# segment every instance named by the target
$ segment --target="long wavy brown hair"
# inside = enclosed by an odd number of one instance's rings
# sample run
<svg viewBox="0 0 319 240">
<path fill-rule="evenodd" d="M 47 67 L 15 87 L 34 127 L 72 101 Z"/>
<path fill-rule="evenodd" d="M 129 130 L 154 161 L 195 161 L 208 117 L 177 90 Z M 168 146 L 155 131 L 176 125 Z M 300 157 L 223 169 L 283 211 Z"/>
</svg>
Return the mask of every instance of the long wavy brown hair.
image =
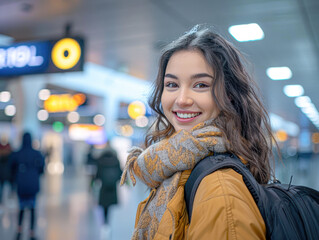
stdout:
<svg viewBox="0 0 319 240">
<path fill-rule="evenodd" d="M 150 107 L 158 114 L 158 118 L 153 124 L 148 134 L 145 139 L 145 145 L 147 146 L 173 134 L 174 129 L 165 116 L 161 104 L 161 97 L 163 92 L 165 71 L 170 58 L 175 52 L 183 50 L 200 50 L 212 68 L 214 73 L 214 78 L 212 94 L 217 107 L 220 112 L 215 121 L 215 125 L 221 130 L 229 151 L 245 159 L 250 170 L 258 182 L 265 184 L 270 180 L 272 173 L 269 160 L 272 156 L 272 145 L 273 137 L 270 126 L 268 115 L 262 102 L 259 98 L 260 94 L 255 82 L 246 69 L 247 63 L 243 56 L 233 45 L 218 34 L 207 28 L 201 30 L 193 29 L 170 44 L 166 46 L 160 59 L 158 74 L 154 86 L 149 102 Z"/>
</svg>

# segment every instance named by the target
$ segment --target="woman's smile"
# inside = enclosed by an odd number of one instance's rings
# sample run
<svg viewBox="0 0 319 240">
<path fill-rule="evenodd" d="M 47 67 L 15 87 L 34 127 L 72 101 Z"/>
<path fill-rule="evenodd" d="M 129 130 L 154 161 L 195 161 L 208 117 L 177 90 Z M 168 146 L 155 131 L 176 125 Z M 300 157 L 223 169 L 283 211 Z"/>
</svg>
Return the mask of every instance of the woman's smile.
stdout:
<svg viewBox="0 0 319 240">
<path fill-rule="evenodd" d="M 185 122 L 192 121 L 202 113 L 198 112 L 194 112 L 180 111 L 173 112 L 175 111 L 172 112 L 175 113 L 176 117 L 178 121 Z"/>
</svg>

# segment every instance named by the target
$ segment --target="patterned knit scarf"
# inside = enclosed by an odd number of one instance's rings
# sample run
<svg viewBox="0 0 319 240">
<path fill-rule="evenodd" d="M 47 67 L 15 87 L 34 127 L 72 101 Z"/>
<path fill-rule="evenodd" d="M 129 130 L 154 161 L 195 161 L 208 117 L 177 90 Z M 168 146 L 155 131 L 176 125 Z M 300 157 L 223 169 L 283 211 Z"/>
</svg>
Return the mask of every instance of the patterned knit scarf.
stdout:
<svg viewBox="0 0 319 240">
<path fill-rule="evenodd" d="M 129 171 L 133 185 L 137 184 L 134 175 L 143 181 L 146 185 L 154 190 L 141 215 L 133 234 L 132 239 L 153 239 L 157 231 L 159 224 L 169 202 L 176 193 L 182 171 L 193 168 L 197 162 L 214 152 L 226 152 L 225 146 L 219 129 L 213 126 L 213 119 L 197 125 L 189 131 L 181 130 L 175 133 L 170 137 L 150 146 L 145 150 L 136 147 L 131 150 L 126 162 L 121 181 L 122 185 L 127 178 L 127 171 Z"/>
</svg>

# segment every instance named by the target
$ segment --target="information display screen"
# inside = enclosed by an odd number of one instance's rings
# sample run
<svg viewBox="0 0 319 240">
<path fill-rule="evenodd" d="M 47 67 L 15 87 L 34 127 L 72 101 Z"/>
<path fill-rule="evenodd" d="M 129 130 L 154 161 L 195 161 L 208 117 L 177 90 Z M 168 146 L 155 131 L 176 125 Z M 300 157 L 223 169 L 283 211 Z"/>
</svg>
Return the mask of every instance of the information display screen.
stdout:
<svg viewBox="0 0 319 240">
<path fill-rule="evenodd" d="M 79 37 L 68 37 L 63 39 L 43 41 L 18 43 L 9 46 L 3 47 L 0 46 L 0 76 L 16 76 L 30 74 L 57 73 L 60 72 L 81 71 L 83 70 L 84 58 L 84 39 Z"/>
</svg>

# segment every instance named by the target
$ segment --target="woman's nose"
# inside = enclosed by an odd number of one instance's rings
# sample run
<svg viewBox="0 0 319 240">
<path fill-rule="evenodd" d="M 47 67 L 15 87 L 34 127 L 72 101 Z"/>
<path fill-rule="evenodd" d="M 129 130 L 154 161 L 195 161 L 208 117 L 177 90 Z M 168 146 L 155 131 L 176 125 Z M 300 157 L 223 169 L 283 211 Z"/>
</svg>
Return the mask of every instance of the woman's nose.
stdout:
<svg viewBox="0 0 319 240">
<path fill-rule="evenodd" d="M 188 90 L 181 89 L 178 93 L 178 95 L 176 101 L 177 105 L 181 107 L 188 106 L 192 105 L 193 104 L 193 100 L 191 95 Z"/>
</svg>

